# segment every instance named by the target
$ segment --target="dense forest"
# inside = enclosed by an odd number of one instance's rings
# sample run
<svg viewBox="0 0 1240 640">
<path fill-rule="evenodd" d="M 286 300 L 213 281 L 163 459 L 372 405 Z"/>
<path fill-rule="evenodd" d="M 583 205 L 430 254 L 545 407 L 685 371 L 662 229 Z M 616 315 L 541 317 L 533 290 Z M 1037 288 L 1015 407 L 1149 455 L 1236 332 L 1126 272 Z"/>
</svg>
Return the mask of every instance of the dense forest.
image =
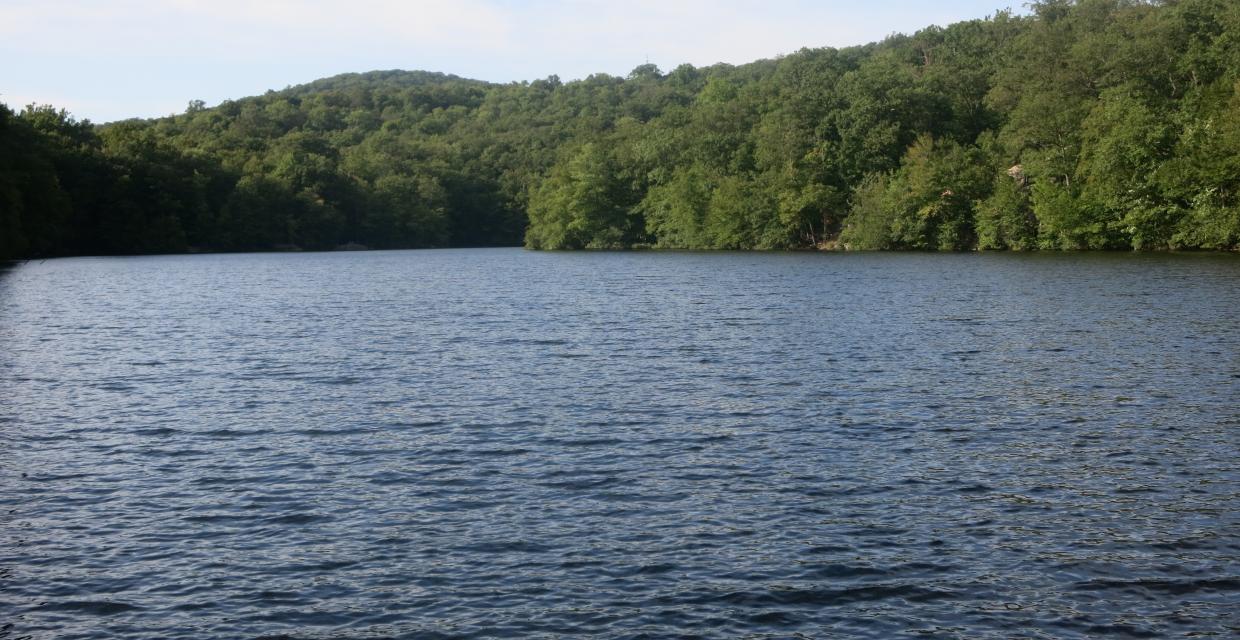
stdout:
<svg viewBox="0 0 1240 640">
<path fill-rule="evenodd" d="M 435 73 L 395 71 L 343 75 L 210 107 L 195 100 L 182 115 L 97 126 L 50 106 L 0 107 L 0 258 L 160 252 L 517 245 L 538 249 L 612 248 L 1085 249 L 1236 249 L 1240 244 L 1240 3 L 1233 0 L 1042 0 L 1025 17 L 1006 13 L 857 47 L 812 49 L 739 66 L 678 67 L 668 72 L 643 64 L 623 78 L 600 74 L 566 84 L 557 78 L 497 85 Z"/>
</svg>

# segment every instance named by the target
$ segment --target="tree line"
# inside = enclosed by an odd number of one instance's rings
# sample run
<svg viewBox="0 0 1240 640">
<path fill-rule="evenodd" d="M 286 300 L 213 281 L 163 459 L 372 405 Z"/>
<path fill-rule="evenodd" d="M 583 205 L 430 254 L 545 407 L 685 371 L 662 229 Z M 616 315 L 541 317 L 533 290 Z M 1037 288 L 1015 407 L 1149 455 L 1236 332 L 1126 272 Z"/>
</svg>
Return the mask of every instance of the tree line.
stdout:
<svg viewBox="0 0 1240 640">
<path fill-rule="evenodd" d="M 16 112 L 0 104 L 0 257 L 202 251 L 517 245 L 538 249 L 623 248 L 755 249 L 824 248 L 944 250 L 993 249 L 1236 249 L 1240 244 L 1240 4 L 1231 0 L 1041 0 L 1023 17 L 1008 12 L 845 49 L 820 48 L 738 66 L 678 67 L 667 73 L 647 63 L 622 78 L 599 73 L 573 83 L 552 78 L 499 85 L 428 72 L 389 71 L 342 75 L 209 108 L 197 101 L 177 116 L 96 126 L 50 106 L 31 106 Z"/>
</svg>

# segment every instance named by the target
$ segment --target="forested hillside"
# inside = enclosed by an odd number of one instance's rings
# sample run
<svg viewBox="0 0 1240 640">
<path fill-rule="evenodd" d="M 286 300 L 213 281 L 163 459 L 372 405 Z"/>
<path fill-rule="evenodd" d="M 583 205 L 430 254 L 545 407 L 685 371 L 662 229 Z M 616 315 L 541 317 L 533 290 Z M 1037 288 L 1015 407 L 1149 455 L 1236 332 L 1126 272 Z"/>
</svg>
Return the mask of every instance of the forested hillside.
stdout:
<svg viewBox="0 0 1240 640">
<path fill-rule="evenodd" d="M 1048 0 L 1034 4 L 1030 17 L 1005 13 L 855 48 L 809 50 L 740 66 L 678 67 L 668 73 L 644 64 L 623 78 L 600 74 L 565 84 L 557 78 L 498 85 L 433 73 L 394 71 L 344 75 L 211 107 L 195 102 L 182 115 L 96 126 L 51 107 L 0 108 L 0 257 L 228 250 L 328 249 L 357 244 L 378 248 L 522 244 L 537 249 L 634 247 L 760 249 L 831 247 L 858 249 L 1234 249 L 1240 246 L 1240 3 L 1233 0 Z"/>
</svg>

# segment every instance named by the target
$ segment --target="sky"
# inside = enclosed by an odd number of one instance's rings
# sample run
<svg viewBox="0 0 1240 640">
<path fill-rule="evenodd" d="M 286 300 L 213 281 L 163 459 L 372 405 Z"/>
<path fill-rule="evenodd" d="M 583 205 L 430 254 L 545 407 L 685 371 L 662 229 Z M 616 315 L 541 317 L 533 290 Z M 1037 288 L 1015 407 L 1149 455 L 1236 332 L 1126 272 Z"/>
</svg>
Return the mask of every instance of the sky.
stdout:
<svg viewBox="0 0 1240 640">
<path fill-rule="evenodd" d="M 647 61 L 667 71 L 683 63 L 704 66 L 720 62 L 739 64 L 812 47 L 858 45 L 926 27 L 993 15 L 996 10 L 1010 6 L 1022 13 L 1021 3 L 1004 0 L 458 0 L 443 2 L 403 0 L 0 0 L 0 101 L 16 109 L 31 103 L 50 104 L 96 122 L 182 113 L 190 100 L 204 100 L 208 106 L 345 72 L 385 69 L 419 69 L 496 82 L 527 81 L 555 75 L 566 81 L 600 72 L 622 76 Z"/>
</svg>

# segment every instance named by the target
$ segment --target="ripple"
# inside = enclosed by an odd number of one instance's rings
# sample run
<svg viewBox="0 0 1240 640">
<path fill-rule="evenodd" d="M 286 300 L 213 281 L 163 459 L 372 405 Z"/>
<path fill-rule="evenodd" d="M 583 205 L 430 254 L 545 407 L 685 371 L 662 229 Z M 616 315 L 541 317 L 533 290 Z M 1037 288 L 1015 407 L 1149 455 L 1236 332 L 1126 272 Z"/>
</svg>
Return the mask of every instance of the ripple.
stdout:
<svg viewBox="0 0 1240 640">
<path fill-rule="evenodd" d="M 60 612 L 74 612 L 97 616 L 108 616 L 131 611 L 137 611 L 142 608 L 124 602 L 106 601 L 65 601 L 63 602 L 48 603 L 37 608 L 38 610 Z"/>
<path fill-rule="evenodd" d="M 1240 592 L 1240 576 L 1189 580 L 1170 580 L 1148 579 L 1118 580 L 1097 579 L 1086 581 L 1075 586 L 1076 589 L 1086 591 L 1105 591 L 1114 590 L 1140 594 L 1172 595 L 1177 596 L 1201 592 L 1214 593 Z"/>
<path fill-rule="evenodd" d="M 1240 625 L 1239 530 L 1240 378 L 1228 357 L 1240 352 L 1240 262 L 1236 256 L 586 253 L 472 250 L 51 260 L 0 273 L 0 587 L 0 637 L 252 638 L 671 637 L 1230 637 Z"/>
</svg>

